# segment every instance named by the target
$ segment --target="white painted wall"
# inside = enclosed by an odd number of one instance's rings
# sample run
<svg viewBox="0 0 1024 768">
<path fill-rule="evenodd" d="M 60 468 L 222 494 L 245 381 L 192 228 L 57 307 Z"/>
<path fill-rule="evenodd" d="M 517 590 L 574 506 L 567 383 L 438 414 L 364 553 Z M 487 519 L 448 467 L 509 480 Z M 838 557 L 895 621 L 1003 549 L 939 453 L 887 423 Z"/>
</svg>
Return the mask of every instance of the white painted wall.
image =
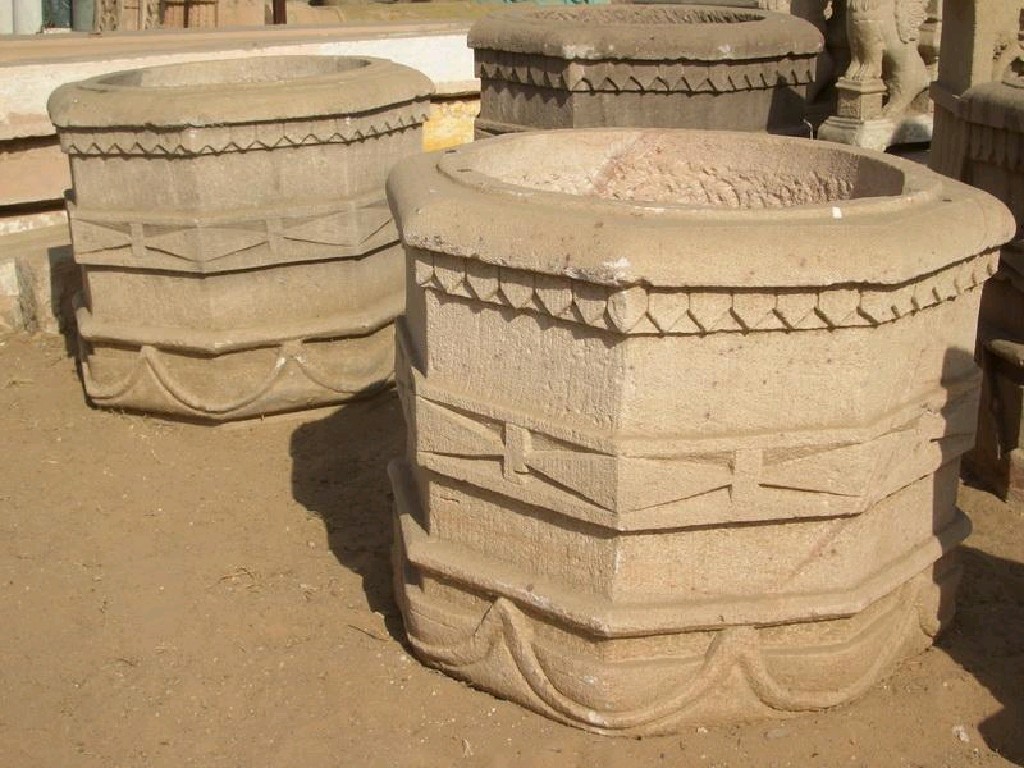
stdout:
<svg viewBox="0 0 1024 768">
<path fill-rule="evenodd" d="M 13 29 L 15 34 L 24 35 L 30 35 L 38 33 L 42 30 L 43 19 L 42 0 L 13 0 Z"/>
<path fill-rule="evenodd" d="M 0 66 L 0 141 L 22 136 L 51 135 L 54 131 L 46 112 L 46 101 L 53 90 L 65 83 L 127 69 L 203 60 L 230 59 L 276 55 L 352 55 L 381 57 L 418 69 L 432 79 L 442 92 L 453 87 L 473 88 L 473 54 L 466 44 L 466 34 L 439 34 L 426 36 L 385 37 L 357 40 L 318 41 L 278 44 L 261 43 L 258 47 L 241 47 L 236 39 L 223 49 L 140 55 L 132 54 L 116 58 Z M 11 0 L 0 0 L 1 4 Z"/>
<path fill-rule="evenodd" d="M 14 30 L 14 0 L 0 0 L 0 34 L 12 34 Z"/>
</svg>

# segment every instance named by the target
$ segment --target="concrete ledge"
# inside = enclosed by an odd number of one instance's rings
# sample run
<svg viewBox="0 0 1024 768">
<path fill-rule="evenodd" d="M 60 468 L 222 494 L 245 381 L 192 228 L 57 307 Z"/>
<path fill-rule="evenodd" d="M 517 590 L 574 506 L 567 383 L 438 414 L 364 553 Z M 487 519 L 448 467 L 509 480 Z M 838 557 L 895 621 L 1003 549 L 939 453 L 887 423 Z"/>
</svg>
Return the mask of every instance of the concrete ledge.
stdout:
<svg viewBox="0 0 1024 768">
<path fill-rule="evenodd" d="M 127 69 L 209 59 L 223 59 L 278 55 L 365 55 L 389 59 L 421 71 L 438 85 L 440 94 L 464 93 L 474 88 L 473 53 L 466 45 L 467 23 L 438 23 L 422 24 L 392 23 L 386 24 L 302 28 L 207 31 L 158 31 L 90 36 L 77 34 L 12 40 L 0 48 L 0 141 L 23 137 L 54 135 L 46 111 L 46 102 L 53 90 L 64 83 Z"/>
<path fill-rule="evenodd" d="M 60 205 L 63 197 L 63 191 L 72 185 L 67 158 L 62 153 L 55 136 L 37 136 L 29 138 L 21 138 L 0 142 L 0 209 L 5 207 L 44 202 Z"/>
</svg>

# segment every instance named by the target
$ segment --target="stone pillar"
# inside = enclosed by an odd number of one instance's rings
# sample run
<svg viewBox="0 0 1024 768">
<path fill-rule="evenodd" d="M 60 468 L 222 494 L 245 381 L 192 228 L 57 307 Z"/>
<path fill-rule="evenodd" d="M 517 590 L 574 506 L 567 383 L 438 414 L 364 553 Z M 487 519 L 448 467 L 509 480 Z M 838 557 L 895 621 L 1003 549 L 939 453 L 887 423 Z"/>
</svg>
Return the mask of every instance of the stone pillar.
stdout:
<svg viewBox="0 0 1024 768">
<path fill-rule="evenodd" d="M 96 22 L 96 0 L 72 0 L 72 27 L 75 31 L 90 32 L 94 30 Z"/>
<path fill-rule="evenodd" d="M 1022 52 L 1017 38 L 1020 16 L 1024 9 L 1024 3 L 1019 0 L 947 0 L 944 4 L 945 23 L 942 30 L 943 44 L 951 54 L 940 59 L 937 80 L 930 89 L 935 106 L 935 128 L 929 163 L 932 168 L 955 178 L 960 178 L 963 168 L 965 145 L 964 127 L 958 116 L 960 96 L 971 87 L 1000 80 L 1013 60 Z"/>
<path fill-rule="evenodd" d="M 936 104 L 936 135 L 930 162 L 933 168 L 985 190 L 1005 201 L 1016 217 L 1019 235 L 1003 250 L 1000 269 L 983 293 L 977 352 L 985 373 L 976 447 L 967 457 L 968 468 L 1002 496 L 1024 501 L 1024 236 L 1024 74 L 1024 54 L 1020 40 L 1024 37 L 1024 2 L 1020 0 L 947 0 L 943 43 L 949 55 L 942 58 L 939 80 L 932 88 Z"/>
<path fill-rule="evenodd" d="M 394 319 L 404 308 L 402 254 L 384 196 L 384 180 L 394 161 L 419 152 L 431 85 L 421 73 L 383 60 L 339 57 L 281 56 L 198 62 L 112 74 L 60 87 L 50 99 L 49 111 L 72 165 L 73 189 L 68 204 L 75 258 L 82 268 L 84 288 L 77 317 L 83 382 L 93 404 L 217 421 L 332 404 L 374 392 L 392 381 Z"/>
<path fill-rule="evenodd" d="M 487 17 L 474 24 L 467 39 L 475 54 L 476 71 L 481 80 L 481 112 L 476 124 L 477 137 L 534 129 L 611 126 L 708 128 L 807 135 L 810 129 L 805 119 L 807 86 L 814 80 L 817 59 L 823 48 L 823 37 L 810 23 L 789 15 L 751 8 L 615 5 L 602 7 L 534 8 Z"/>
<path fill-rule="evenodd" d="M 397 512 L 396 586 L 411 646 L 424 662 L 565 723 L 608 734 L 669 733 L 688 725 L 778 716 L 841 704 L 868 690 L 900 660 L 925 648 L 952 616 L 957 546 L 970 526 L 955 504 L 961 454 L 973 444 L 980 375 L 972 357 L 980 293 L 1015 225 L 1005 207 L 991 196 L 905 160 L 829 144 L 762 135 L 689 131 L 566 130 L 504 136 L 401 163 L 388 180 L 389 195 L 407 252 L 408 310 L 400 324 L 397 375 L 409 430 L 407 456 L 391 465 Z"/>
</svg>

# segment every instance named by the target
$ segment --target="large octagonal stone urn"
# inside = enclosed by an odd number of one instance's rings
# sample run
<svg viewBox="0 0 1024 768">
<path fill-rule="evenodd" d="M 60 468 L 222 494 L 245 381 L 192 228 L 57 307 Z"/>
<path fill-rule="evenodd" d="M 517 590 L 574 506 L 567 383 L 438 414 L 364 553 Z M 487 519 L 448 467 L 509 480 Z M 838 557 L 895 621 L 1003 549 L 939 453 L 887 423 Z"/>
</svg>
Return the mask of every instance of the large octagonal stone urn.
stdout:
<svg viewBox="0 0 1024 768">
<path fill-rule="evenodd" d="M 808 135 L 805 112 L 807 86 L 814 81 L 817 59 L 824 46 L 822 35 L 812 24 L 795 16 L 756 9 L 709 6 L 622 5 L 533 9 L 501 13 L 475 22 L 467 41 L 474 50 L 476 73 L 481 81 L 481 109 L 475 125 L 478 138 L 509 132 L 536 129 L 607 127 L 699 128 Z"/>
<path fill-rule="evenodd" d="M 956 548 L 970 524 L 954 504 L 960 456 L 973 442 L 980 377 L 972 357 L 981 285 L 996 269 L 999 246 L 1013 234 L 1013 219 L 995 198 L 907 161 L 846 147 L 764 135 L 686 131 L 593 130 L 511 135 L 403 162 L 388 179 L 389 196 L 408 255 L 408 310 L 400 325 L 397 376 L 409 427 L 408 455 L 391 466 L 397 509 L 396 586 L 410 643 L 423 661 L 556 719 L 594 731 L 622 734 L 668 733 L 684 725 L 772 716 L 838 705 L 862 693 L 903 658 L 926 647 L 952 614 Z"/>
<path fill-rule="evenodd" d="M 432 85 L 423 74 L 387 61 L 366 58 L 282 56 L 198 62 L 117 73 L 63 86 L 52 95 L 48 108 L 71 164 L 73 187 L 68 202 L 75 259 L 83 271 L 84 293 L 77 316 L 84 384 L 93 404 L 215 421 L 331 404 L 373 391 L 393 379 L 393 319 L 404 310 L 402 252 L 384 196 L 384 178 L 398 159 L 418 153 Z"/>
</svg>

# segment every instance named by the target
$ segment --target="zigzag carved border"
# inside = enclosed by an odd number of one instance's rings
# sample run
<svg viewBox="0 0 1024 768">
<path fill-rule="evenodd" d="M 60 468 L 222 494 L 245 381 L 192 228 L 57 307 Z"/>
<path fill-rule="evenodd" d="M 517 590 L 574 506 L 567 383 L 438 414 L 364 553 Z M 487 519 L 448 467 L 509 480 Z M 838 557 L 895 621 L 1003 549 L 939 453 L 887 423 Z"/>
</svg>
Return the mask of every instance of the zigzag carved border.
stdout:
<svg viewBox="0 0 1024 768">
<path fill-rule="evenodd" d="M 677 60 L 652 62 L 634 61 L 580 61 L 480 49 L 475 52 L 475 75 L 485 81 L 496 81 L 576 92 L 651 92 L 724 93 L 808 84 L 814 80 L 814 55 L 763 60 L 717 62 Z"/>
<path fill-rule="evenodd" d="M 644 335 L 701 335 L 724 332 L 787 331 L 874 326 L 888 323 L 974 290 L 998 270 L 999 250 L 991 250 L 910 282 L 893 286 L 830 286 L 819 289 L 665 289 L 639 285 L 617 287 L 594 284 L 559 275 L 550 275 L 497 266 L 444 253 L 417 251 L 415 258 L 416 285 L 434 292 L 532 312 L 621 334 Z"/>
<path fill-rule="evenodd" d="M 189 127 L 161 130 L 61 129 L 60 142 L 64 153 L 75 156 L 147 156 L 170 157 L 205 155 L 325 144 L 352 143 L 418 127 L 425 123 L 429 114 L 429 105 L 425 101 L 404 109 L 393 109 L 371 115 L 338 116 L 325 119 L 297 120 L 217 126 Z"/>
</svg>

